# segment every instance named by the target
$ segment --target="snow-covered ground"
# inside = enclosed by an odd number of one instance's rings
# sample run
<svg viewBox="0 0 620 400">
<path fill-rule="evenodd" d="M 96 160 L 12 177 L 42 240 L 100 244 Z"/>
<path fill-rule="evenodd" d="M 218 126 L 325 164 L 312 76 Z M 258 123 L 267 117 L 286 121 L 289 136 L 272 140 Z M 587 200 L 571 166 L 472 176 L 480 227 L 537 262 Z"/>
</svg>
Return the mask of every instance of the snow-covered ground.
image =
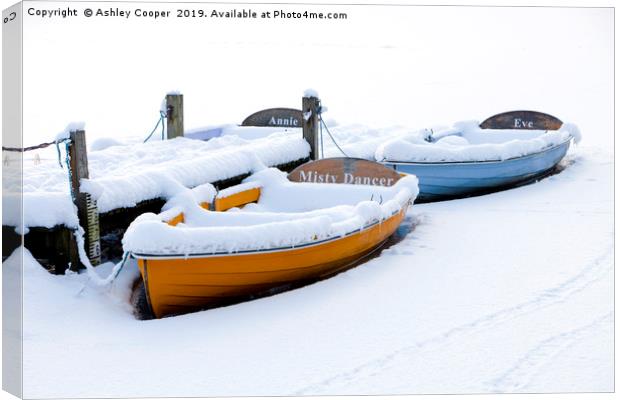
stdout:
<svg viewBox="0 0 620 400">
<path fill-rule="evenodd" d="M 155 121 L 164 92 L 177 87 L 184 93 L 187 128 L 238 122 L 257 110 L 270 107 L 300 107 L 302 90 L 314 86 L 329 109 L 325 117 L 331 132 L 348 156 L 371 158 L 380 144 L 401 134 L 516 109 L 536 109 L 580 126 L 584 141 L 571 148 L 562 172 L 531 185 L 480 197 L 412 206 L 405 223 L 414 228 L 404 239 L 368 262 L 328 280 L 279 295 L 229 307 L 160 320 L 137 321 L 128 302 L 131 282 L 138 276 L 134 263 L 125 268 L 112 287 L 96 287 L 84 273 L 52 277 L 27 254 L 24 269 L 24 396 L 29 397 L 186 396 L 614 391 L 613 249 L 613 12 L 608 9 L 436 7 L 344 7 L 351 15 L 346 23 L 283 21 L 268 25 L 250 21 L 201 23 L 193 21 L 138 22 L 71 19 L 55 25 L 44 19 L 30 19 L 24 38 L 24 146 L 48 141 L 71 120 L 85 120 L 88 141 L 106 155 L 129 137 L 145 137 Z M 56 202 L 66 201 L 65 173 L 55 164 L 54 150 L 41 161 L 55 170 L 51 182 L 36 174 L 26 180 L 36 193 L 58 187 Z M 140 175 L 135 166 L 122 170 L 108 160 L 100 164 L 113 176 Z M 8 275 L 21 273 L 14 257 L 2 264 Z M 338 149 L 325 138 L 325 156 L 340 156 Z M 174 46 L 184 63 L 161 53 Z M 114 265 L 106 263 L 97 270 L 105 277 Z M 310 55 L 315 55 L 315 63 L 296 63 Z M 37 159 L 27 156 L 25 163 L 34 168 Z M 167 162 L 165 153 L 151 162 Z M 119 152 L 130 152 L 131 146 L 117 147 Z"/>
<path fill-rule="evenodd" d="M 121 396 L 198 396 L 338 394 L 613 391 L 613 248 L 612 157 L 608 151 L 581 146 L 566 158 L 564 171 L 532 185 L 481 197 L 413 206 L 406 220 L 415 230 L 373 260 L 330 279 L 297 290 L 238 305 L 161 320 L 136 321 L 128 304 L 130 282 L 137 274 L 135 265 L 125 269 L 112 288 L 98 289 L 86 282 L 87 275 L 51 276 L 27 255 L 24 270 L 24 388 L 26 397 Z M 110 263 L 99 270 L 103 276 L 112 268 Z M 3 268 L 18 268 L 9 259 Z"/>
</svg>

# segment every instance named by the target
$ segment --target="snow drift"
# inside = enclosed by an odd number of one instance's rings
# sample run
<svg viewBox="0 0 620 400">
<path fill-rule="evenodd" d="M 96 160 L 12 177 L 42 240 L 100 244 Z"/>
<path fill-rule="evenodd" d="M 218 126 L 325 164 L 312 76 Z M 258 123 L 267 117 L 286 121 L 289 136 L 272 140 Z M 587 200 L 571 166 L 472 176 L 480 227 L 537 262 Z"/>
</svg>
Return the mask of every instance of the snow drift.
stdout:
<svg viewBox="0 0 620 400">
<path fill-rule="evenodd" d="M 427 129 L 407 134 L 384 142 L 376 149 L 375 156 L 376 161 L 438 162 L 500 161 L 536 153 L 558 145 L 572 139 L 579 143 L 581 136 L 576 125 L 565 123 L 558 131 L 499 129 L 481 129 L 477 120 L 455 123 L 453 128 L 439 131 L 429 137 Z"/>
<path fill-rule="evenodd" d="M 235 136 L 226 136 L 213 139 L 207 142 L 184 138 L 133 144 L 105 141 L 96 141 L 93 148 L 88 152 L 90 177 L 81 181 L 80 189 L 96 198 L 99 212 L 104 213 L 118 208 L 131 207 L 142 201 L 162 197 L 168 199 L 186 188 L 258 171 L 266 166 L 274 166 L 306 158 L 309 153 L 309 144 L 299 135 L 276 133 L 260 139 L 248 140 Z M 7 170 L 5 176 L 6 189 L 15 195 L 4 197 L 9 201 L 19 201 L 23 193 L 25 227 L 52 227 L 56 225 L 64 225 L 70 228 L 77 228 L 77 217 L 70 197 L 68 173 L 65 166 L 60 167 L 56 158 L 56 150 L 49 148 L 44 155 L 43 162 L 36 164 L 24 162 L 23 175 L 17 171 Z M 3 225 L 18 226 L 20 216 L 3 213 Z"/>
</svg>

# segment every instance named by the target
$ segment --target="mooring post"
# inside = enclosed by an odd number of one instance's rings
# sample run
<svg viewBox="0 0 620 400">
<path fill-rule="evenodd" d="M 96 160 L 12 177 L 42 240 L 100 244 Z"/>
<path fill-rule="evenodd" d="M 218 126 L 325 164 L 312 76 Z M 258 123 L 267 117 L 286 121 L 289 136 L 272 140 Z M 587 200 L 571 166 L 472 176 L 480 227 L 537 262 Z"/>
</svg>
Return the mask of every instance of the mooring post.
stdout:
<svg viewBox="0 0 620 400">
<path fill-rule="evenodd" d="M 167 130 L 167 138 L 170 139 L 184 136 L 183 109 L 183 94 L 167 94 L 166 97 Z"/>
<path fill-rule="evenodd" d="M 318 134 L 319 124 L 319 117 L 318 112 L 320 104 L 320 101 L 318 97 L 314 95 L 305 94 L 302 100 L 303 132 L 303 137 L 310 145 L 310 160 L 317 160 L 319 156 L 318 151 L 318 142 L 319 138 Z"/>
<path fill-rule="evenodd" d="M 80 224 L 85 230 L 85 244 L 88 257 L 92 265 L 97 265 L 101 263 L 100 231 L 99 222 L 99 216 L 96 200 L 92 199 L 91 194 L 80 192 L 80 180 L 89 178 L 87 151 L 85 136 L 85 131 L 80 130 L 70 132 L 70 137 L 71 141 L 70 148 L 71 187 L 73 199 L 78 211 L 78 216 Z M 81 263 L 77 260 L 73 259 L 76 255 L 71 252 L 72 269 L 76 270 Z"/>
</svg>

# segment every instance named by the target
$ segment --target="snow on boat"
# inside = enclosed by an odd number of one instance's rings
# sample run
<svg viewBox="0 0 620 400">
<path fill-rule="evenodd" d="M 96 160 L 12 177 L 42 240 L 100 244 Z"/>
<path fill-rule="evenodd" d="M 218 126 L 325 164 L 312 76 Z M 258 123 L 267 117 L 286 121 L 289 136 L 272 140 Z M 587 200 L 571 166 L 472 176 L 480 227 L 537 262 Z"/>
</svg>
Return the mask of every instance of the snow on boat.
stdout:
<svg viewBox="0 0 620 400">
<path fill-rule="evenodd" d="M 328 277 L 346 269 L 381 246 L 395 231 L 418 193 L 417 180 L 414 176 L 402 177 L 390 169 L 366 160 L 341 161 L 341 173 L 328 172 L 320 166 L 335 162 L 327 159 L 305 164 L 288 175 L 273 168 L 265 169 L 249 177 L 242 183 L 217 193 L 211 184 L 188 189 L 171 199 L 160 214 L 143 214 L 130 225 L 123 239 L 124 249 L 137 259 L 151 309 L 157 318 L 230 304 L 269 294 Z M 370 177 L 362 176 L 365 165 L 371 165 L 381 173 Z M 340 178 L 351 178 L 351 184 L 336 184 Z"/>
<path fill-rule="evenodd" d="M 375 156 L 377 160 L 401 173 L 414 174 L 418 177 L 420 192 L 418 200 L 434 200 L 467 196 L 506 188 L 544 176 L 554 169 L 568 151 L 571 140 L 578 142 L 581 136 L 576 125 L 565 123 L 550 115 L 532 111 L 513 111 L 493 116 L 479 125 L 476 121 L 456 123 L 452 128 L 434 133 L 427 130 L 400 137 L 385 143 L 377 149 Z"/>
</svg>

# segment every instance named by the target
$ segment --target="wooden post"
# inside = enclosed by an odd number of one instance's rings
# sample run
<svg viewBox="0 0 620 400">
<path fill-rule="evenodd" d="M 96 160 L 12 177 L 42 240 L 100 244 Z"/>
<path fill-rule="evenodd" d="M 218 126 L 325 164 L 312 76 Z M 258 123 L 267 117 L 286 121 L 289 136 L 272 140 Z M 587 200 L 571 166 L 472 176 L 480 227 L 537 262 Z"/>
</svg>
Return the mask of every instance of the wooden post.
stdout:
<svg viewBox="0 0 620 400">
<path fill-rule="evenodd" d="M 318 112 L 320 101 L 317 97 L 312 96 L 310 97 L 303 97 L 302 101 L 303 131 L 303 137 L 310 145 L 311 150 L 310 155 L 310 160 L 317 160 L 319 156 L 318 151 L 318 142 L 319 138 L 318 133 L 319 125 Z"/>
<path fill-rule="evenodd" d="M 101 263 L 100 233 L 99 226 L 99 217 L 96 200 L 92 199 L 90 194 L 80 192 L 80 180 L 89 178 L 86 141 L 84 130 L 70 131 L 71 144 L 70 149 L 71 185 L 72 194 L 75 204 L 78 210 L 78 214 L 80 225 L 85 229 L 85 245 L 87 254 L 92 265 L 97 265 Z M 72 269 L 76 270 L 81 263 L 77 260 L 73 260 L 75 254 L 71 251 L 72 265 Z"/>
<path fill-rule="evenodd" d="M 167 128 L 167 138 L 170 139 L 184 136 L 183 109 L 183 94 L 166 94 Z"/>
</svg>

